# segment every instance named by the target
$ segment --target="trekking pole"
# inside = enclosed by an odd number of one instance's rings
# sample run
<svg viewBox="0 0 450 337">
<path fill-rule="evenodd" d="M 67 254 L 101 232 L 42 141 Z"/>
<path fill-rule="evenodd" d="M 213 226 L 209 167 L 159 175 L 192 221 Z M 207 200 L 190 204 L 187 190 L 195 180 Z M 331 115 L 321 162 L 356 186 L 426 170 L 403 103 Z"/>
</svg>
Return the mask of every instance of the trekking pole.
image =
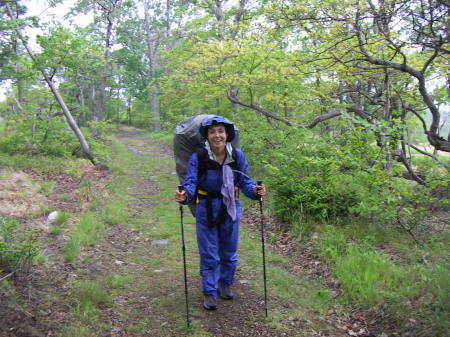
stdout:
<svg viewBox="0 0 450 337">
<path fill-rule="evenodd" d="M 267 302 L 267 289 L 266 268 L 265 253 L 264 224 L 263 207 L 262 200 L 262 196 L 258 194 L 259 200 L 260 211 L 261 231 L 261 241 L 262 249 L 263 265 L 263 269 L 264 291 L 264 303 L 265 315 L 266 319 L 268 317 Z M 257 181 L 257 186 L 261 186 L 263 182 L 261 181 Z"/>
<path fill-rule="evenodd" d="M 185 246 L 184 229 L 184 218 L 183 207 L 181 203 L 180 202 L 179 208 L 180 212 L 181 224 L 182 246 L 183 257 L 184 275 L 185 300 L 186 306 L 186 323 L 188 328 L 190 328 L 190 324 L 191 322 L 189 318 L 189 314 L 188 293 L 187 275 L 186 260 L 186 250 Z M 180 193 L 184 190 L 183 189 L 182 185 L 178 185 L 178 189 Z"/>
</svg>

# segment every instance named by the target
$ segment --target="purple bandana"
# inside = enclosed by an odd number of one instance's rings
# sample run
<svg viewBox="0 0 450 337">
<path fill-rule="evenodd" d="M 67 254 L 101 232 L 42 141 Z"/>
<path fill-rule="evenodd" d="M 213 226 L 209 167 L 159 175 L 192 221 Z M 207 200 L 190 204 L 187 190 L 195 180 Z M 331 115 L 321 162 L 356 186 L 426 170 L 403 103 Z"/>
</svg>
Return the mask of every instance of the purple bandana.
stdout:
<svg viewBox="0 0 450 337">
<path fill-rule="evenodd" d="M 227 213 L 229 214 L 233 221 L 236 220 L 236 209 L 234 189 L 234 179 L 232 170 L 229 165 L 223 165 L 223 184 L 221 189 L 221 193 L 223 197 L 223 202 L 227 208 Z"/>
</svg>

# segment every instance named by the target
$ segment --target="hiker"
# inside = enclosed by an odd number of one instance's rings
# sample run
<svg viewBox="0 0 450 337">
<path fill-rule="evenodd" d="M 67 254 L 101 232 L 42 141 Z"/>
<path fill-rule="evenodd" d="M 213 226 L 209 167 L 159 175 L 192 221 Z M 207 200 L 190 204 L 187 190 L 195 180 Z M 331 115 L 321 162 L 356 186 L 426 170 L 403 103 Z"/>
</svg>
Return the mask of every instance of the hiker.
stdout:
<svg viewBox="0 0 450 337">
<path fill-rule="evenodd" d="M 239 189 L 248 197 L 255 200 L 267 193 L 264 185 L 257 186 L 248 176 L 248 164 L 245 156 L 242 151 L 231 146 L 231 142 L 235 136 L 234 125 L 221 116 L 213 116 L 200 126 L 200 133 L 205 140 L 204 147 L 197 150 L 190 157 L 182 192 L 177 190 L 175 196 L 176 201 L 185 204 L 196 203 L 195 211 L 197 240 L 200 257 L 200 271 L 202 279 L 202 289 L 204 296 L 203 307 L 208 310 L 213 310 L 217 308 L 217 295 L 224 299 L 231 300 L 234 295 L 232 289 L 238 258 L 237 254 L 240 218 L 242 214 L 242 206 L 239 200 Z"/>
</svg>

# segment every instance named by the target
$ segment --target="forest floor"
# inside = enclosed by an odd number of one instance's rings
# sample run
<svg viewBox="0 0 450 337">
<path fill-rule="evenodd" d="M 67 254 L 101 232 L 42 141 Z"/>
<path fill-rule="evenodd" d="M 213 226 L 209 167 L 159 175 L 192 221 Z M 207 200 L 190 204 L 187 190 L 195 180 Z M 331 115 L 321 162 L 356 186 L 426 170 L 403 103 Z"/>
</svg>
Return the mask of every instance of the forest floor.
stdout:
<svg viewBox="0 0 450 337">
<path fill-rule="evenodd" d="M 121 163 L 116 175 L 110 171 L 98 171 L 88 165 L 84 166 L 81 177 L 63 173 L 43 175 L 30 170 L 9 173 L 8 181 L 21 193 L 20 199 L 5 205 L 7 198 L 0 199 L 0 212 L 11 212 L 2 216 L 14 216 L 22 226 L 38 229 L 41 253 L 46 259 L 34 265 L 30 273 L 13 276 L 0 289 L 0 337 L 75 336 L 268 336 L 398 336 L 390 326 L 379 321 L 380 317 L 373 312 L 345 309 L 337 305 L 311 306 L 303 298 L 321 297 L 321 288 L 326 290 L 325 299 L 339 297 L 339 286 L 313 247 L 297 247 L 287 235 L 279 234 L 267 242 L 268 258 L 268 318 L 264 318 L 264 297 L 262 277 L 258 208 L 258 203 L 248 203 L 243 219 L 241 233 L 240 260 L 235 283 L 236 298 L 231 301 L 220 300 L 216 311 L 205 311 L 202 307 L 202 299 L 195 234 L 194 221 L 185 206 L 185 224 L 191 329 L 186 329 L 186 319 L 179 209 L 172 197 L 177 183 L 171 147 L 166 144 L 150 139 L 137 130 L 125 127 L 117 135 L 117 142 L 126 151 L 115 159 Z M 77 259 L 69 264 L 64 258 L 64 248 L 79 219 L 77 215 L 90 212 L 100 217 L 103 212 L 97 201 L 107 200 L 111 193 L 110 189 L 115 179 L 123 179 L 128 183 L 122 200 L 126 200 L 127 216 L 121 221 L 112 221 L 103 228 L 102 237 L 93 245 L 82 247 Z M 74 215 L 59 236 L 52 233 L 46 214 L 37 215 L 34 209 L 39 203 L 61 211 L 70 211 Z M 107 292 L 109 301 L 100 302 L 89 311 L 80 299 L 80 288 L 92 281 Z M 38 192 L 29 181 L 53 183 L 53 190 L 47 195 Z M 266 228 L 269 232 L 277 228 L 268 216 Z M 278 287 L 286 287 L 288 295 L 277 292 Z M 282 284 L 279 273 L 285 273 L 286 284 Z"/>
</svg>

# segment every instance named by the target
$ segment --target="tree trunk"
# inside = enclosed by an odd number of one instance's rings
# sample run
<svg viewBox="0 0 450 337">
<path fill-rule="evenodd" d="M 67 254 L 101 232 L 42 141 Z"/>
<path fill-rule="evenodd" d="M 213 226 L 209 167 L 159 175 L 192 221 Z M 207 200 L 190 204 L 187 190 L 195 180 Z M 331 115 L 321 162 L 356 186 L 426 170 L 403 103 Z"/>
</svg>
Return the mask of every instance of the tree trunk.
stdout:
<svg viewBox="0 0 450 337">
<path fill-rule="evenodd" d="M 87 142 L 72 115 L 66 105 L 63 99 L 56 88 L 53 83 L 44 72 L 42 72 L 45 80 L 60 106 L 64 114 L 69 125 L 76 135 L 84 152 L 89 160 L 95 165 L 97 164 L 93 154 Z"/>
<path fill-rule="evenodd" d="M 76 96 L 76 97 L 80 107 L 81 111 L 81 121 L 80 125 L 82 126 L 86 126 L 87 124 L 87 119 L 85 106 L 85 102 L 83 89 L 84 89 L 82 85 L 78 84 L 77 85 L 78 92 Z"/>
<path fill-rule="evenodd" d="M 91 78 L 90 80 L 89 87 L 89 103 L 91 112 L 90 116 L 90 120 L 95 121 L 97 120 L 96 106 L 95 97 L 96 99 L 95 88 L 95 83 L 94 79 Z"/>
<path fill-rule="evenodd" d="M 107 17 L 108 19 L 107 31 L 105 41 L 105 45 L 104 64 L 101 82 L 99 88 L 99 94 L 97 110 L 97 120 L 99 121 L 103 120 L 104 111 L 105 93 L 109 76 L 109 65 L 111 52 L 110 47 L 111 49 L 111 41 L 112 29 L 113 23 L 112 14 L 115 8 L 115 5 L 108 13 Z"/>
<path fill-rule="evenodd" d="M 153 125 L 153 130 L 156 132 L 160 132 L 161 130 L 160 118 L 159 99 L 159 89 L 155 82 L 153 85 L 152 92 L 152 100 L 151 105 L 152 109 Z"/>
<path fill-rule="evenodd" d="M 146 54 L 149 61 L 150 69 L 150 79 L 152 84 L 148 90 L 148 97 L 149 103 L 152 113 L 152 123 L 153 131 L 157 132 L 161 132 L 160 112 L 159 107 L 159 89 L 157 81 L 157 71 L 158 63 L 157 56 L 158 58 L 159 37 L 156 33 L 152 33 L 151 26 L 150 28 L 149 5 L 148 0 L 144 0 L 144 27 L 146 38 L 146 43 L 147 47 Z M 170 25 L 166 21 L 166 26 Z"/>
</svg>

